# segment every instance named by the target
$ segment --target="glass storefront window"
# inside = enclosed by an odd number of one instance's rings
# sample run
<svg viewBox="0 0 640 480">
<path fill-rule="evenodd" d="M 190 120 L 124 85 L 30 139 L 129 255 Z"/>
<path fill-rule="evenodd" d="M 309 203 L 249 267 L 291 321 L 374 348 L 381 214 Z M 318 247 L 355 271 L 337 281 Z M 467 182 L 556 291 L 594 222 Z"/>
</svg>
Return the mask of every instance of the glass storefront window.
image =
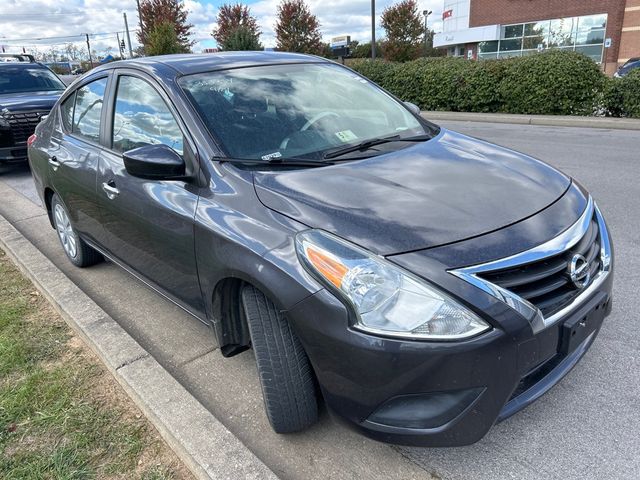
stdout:
<svg viewBox="0 0 640 480">
<path fill-rule="evenodd" d="M 518 24 L 516 25 L 510 25 L 502 27 L 502 33 L 501 37 L 505 39 L 521 37 L 523 36 L 523 24 Z"/>
<path fill-rule="evenodd" d="M 510 39 L 500 40 L 499 47 L 500 52 L 508 51 L 518 51 L 522 50 L 522 38 L 518 38 L 514 39 Z"/>
<path fill-rule="evenodd" d="M 498 58 L 505 59 L 503 58 L 520 57 L 523 53 L 519 50 L 515 51 L 498 52 Z"/>
<path fill-rule="evenodd" d="M 588 56 L 598 63 L 602 62 L 603 47 L 602 43 L 601 45 L 580 46 L 576 47 L 576 51 L 584 54 Z"/>
<path fill-rule="evenodd" d="M 549 41 L 548 43 L 549 47 L 554 47 L 573 46 L 575 42 L 575 36 L 577 29 L 577 18 L 564 18 L 551 21 L 550 30 Z"/>
<path fill-rule="evenodd" d="M 544 21 L 542 22 L 536 22 L 525 24 L 524 29 L 524 36 L 540 36 L 544 37 L 548 36 L 550 25 L 550 21 Z"/>
<path fill-rule="evenodd" d="M 540 45 L 544 49 L 546 42 L 546 38 L 541 36 L 534 37 L 525 37 L 523 43 L 523 50 L 533 49 L 538 50 Z"/>
<path fill-rule="evenodd" d="M 595 15 L 579 17 L 578 28 L 579 30 L 604 29 L 606 26 L 607 16 L 605 13 L 600 15 Z"/>
<path fill-rule="evenodd" d="M 497 52 L 498 50 L 498 41 L 489 41 L 487 42 L 480 42 L 478 46 L 479 50 L 479 53 L 488 53 Z"/>
<path fill-rule="evenodd" d="M 582 31 L 578 32 L 576 41 L 576 45 L 584 45 L 603 44 L 605 37 L 605 30 L 599 29 L 598 30 Z"/>
<path fill-rule="evenodd" d="M 607 14 L 600 14 L 580 17 L 571 17 L 519 24 L 502 26 L 500 41 L 480 42 L 478 58 L 483 59 L 503 58 L 533 54 L 541 50 L 549 48 L 559 48 L 565 50 L 574 50 L 587 55 L 595 61 L 601 63 L 606 32 Z"/>
</svg>

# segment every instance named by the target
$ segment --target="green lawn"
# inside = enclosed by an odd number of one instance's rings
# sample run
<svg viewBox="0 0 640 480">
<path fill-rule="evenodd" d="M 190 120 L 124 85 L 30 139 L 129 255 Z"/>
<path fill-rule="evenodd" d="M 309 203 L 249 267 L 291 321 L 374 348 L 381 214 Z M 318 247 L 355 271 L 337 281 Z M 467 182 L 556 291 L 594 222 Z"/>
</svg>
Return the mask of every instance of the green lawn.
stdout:
<svg viewBox="0 0 640 480">
<path fill-rule="evenodd" d="M 158 434 L 146 421 L 110 375 L 27 280 L 20 273 L 0 249 L 0 479 L 36 479 L 137 478 L 142 479 L 191 478 L 188 471 L 160 439 Z"/>
</svg>

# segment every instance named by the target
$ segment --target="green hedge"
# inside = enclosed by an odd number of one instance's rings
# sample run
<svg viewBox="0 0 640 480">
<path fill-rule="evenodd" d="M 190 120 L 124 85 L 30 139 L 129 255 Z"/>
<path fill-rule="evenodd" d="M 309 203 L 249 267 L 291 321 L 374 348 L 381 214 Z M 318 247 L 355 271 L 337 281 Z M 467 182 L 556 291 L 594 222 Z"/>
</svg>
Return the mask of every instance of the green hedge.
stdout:
<svg viewBox="0 0 640 480">
<path fill-rule="evenodd" d="M 622 79 L 609 79 L 591 59 L 579 53 L 556 50 L 523 57 L 501 60 L 470 61 L 460 58 L 429 58 L 403 63 L 392 63 L 383 61 L 356 60 L 349 63 L 352 68 L 371 79 L 403 100 L 413 102 L 425 110 L 573 115 L 606 114 L 616 116 L 640 116 L 639 108 L 640 75 L 630 75 Z"/>
<path fill-rule="evenodd" d="M 609 83 L 604 95 L 603 109 L 607 115 L 614 116 L 635 117 L 640 119 L 640 69 L 635 69 L 624 77 L 610 79 Z"/>
</svg>

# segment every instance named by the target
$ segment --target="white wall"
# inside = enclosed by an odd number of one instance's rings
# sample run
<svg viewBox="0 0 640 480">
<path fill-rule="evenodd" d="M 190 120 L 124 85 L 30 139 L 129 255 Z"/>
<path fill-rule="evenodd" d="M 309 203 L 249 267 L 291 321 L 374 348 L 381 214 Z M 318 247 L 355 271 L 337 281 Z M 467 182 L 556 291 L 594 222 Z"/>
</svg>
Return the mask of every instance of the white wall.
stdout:
<svg viewBox="0 0 640 480">
<path fill-rule="evenodd" d="M 470 0 L 444 0 L 444 5 L 443 12 L 450 10 L 452 10 L 452 14 L 449 18 L 443 19 L 443 32 L 453 32 L 469 28 Z"/>
</svg>

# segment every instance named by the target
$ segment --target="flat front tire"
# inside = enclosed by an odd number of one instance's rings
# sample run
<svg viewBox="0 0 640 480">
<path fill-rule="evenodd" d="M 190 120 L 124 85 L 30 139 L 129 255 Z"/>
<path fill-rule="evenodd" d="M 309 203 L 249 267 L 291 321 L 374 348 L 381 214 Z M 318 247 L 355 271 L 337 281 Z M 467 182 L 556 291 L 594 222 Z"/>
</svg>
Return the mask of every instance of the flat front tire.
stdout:
<svg viewBox="0 0 640 480">
<path fill-rule="evenodd" d="M 278 433 L 288 433 L 303 430 L 317 421 L 318 415 L 318 405 L 316 396 L 314 375 L 308 358 L 299 340 L 293 331 L 288 321 L 262 292 L 251 286 L 244 286 L 241 293 L 242 301 L 250 333 L 267 415 L 274 431 Z"/>
<path fill-rule="evenodd" d="M 99 262 L 103 259 L 102 255 L 83 241 L 78 235 L 71 223 L 69 215 L 66 208 L 57 194 L 53 194 L 51 202 L 52 215 L 55 229 L 64 251 L 70 261 L 75 265 L 79 267 L 87 267 L 95 264 Z"/>
</svg>

